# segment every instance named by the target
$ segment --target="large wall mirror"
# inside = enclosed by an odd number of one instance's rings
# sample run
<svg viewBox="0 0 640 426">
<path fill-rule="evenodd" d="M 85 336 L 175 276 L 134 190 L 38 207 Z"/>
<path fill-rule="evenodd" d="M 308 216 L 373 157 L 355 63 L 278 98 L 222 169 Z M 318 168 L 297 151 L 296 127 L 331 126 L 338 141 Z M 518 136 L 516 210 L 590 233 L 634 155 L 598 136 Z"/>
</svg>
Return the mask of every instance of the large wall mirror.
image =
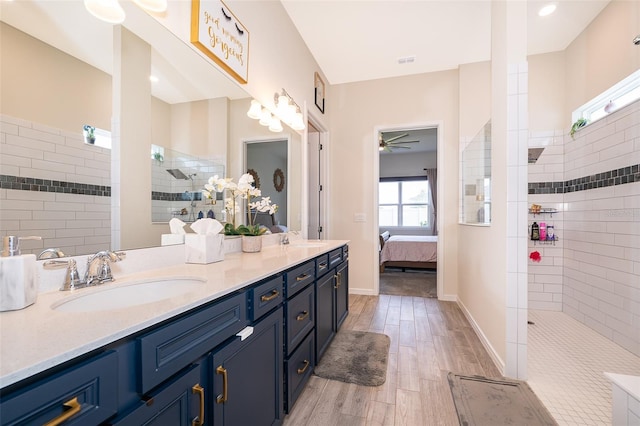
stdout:
<svg viewBox="0 0 640 426">
<path fill-rule="evenodd" d="M 0 176 L 12 184 L 2 187 L 2 234 L 41 235 L 43 242 L 24 242 L 23 251 L 37 253 L 43 248 L 60 247 L 69 255 L 86 254 L 107 248 L 130 249 L 160 245 L 160 235 L 169 231 L 165 221 L 152 221 L 152 172 L 154 165 L 169 178 L 175 179 L 152 156 L 152 145 L 211 162 L 213 175 L 219 170 L 236 180 L 239 176 L 229 174 L 230 165 L 242 164 L 243 141 L 275 136 L 246 115 L 251 98 L 245 91 L 188 43 L 188 32 L 167 29 L 173 25 L 188 28 L 190 2 L 170 2 L 168 12 L 156 20 L 131 2 L 121 2 L 127 16 L 124 24 L 114 26 L 97 20 L 86 11 L 82 1 L 25 0 L 18 2 L 0 2 L 0 28 L 2 41 L 0 82 L 2 89 L 0 102 L 2 155 L 0 162 Z M 287 171 L 287 226 L 293 230 L 300 230 L 300 206 L 291 203 L 301 203 L 301 135 L 288 128 L 282 134 L 289 144 L 289 167 Z M 115 149 L 110 149 L 85 144 L 82 128 L 86 123 L 111 133 Z M 197 176 L 198 181 L 187 181 L 188 190 L 199 189 L 206 176 Z"/>
</svg>

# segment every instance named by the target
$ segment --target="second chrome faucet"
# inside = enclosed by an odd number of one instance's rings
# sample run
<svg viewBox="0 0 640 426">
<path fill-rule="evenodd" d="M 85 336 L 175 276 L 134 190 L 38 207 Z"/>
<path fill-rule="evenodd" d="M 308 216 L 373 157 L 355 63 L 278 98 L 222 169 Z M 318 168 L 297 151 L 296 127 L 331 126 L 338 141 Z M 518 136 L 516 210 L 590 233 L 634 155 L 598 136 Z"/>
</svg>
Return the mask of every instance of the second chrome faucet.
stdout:
<svg viewBox="0 0 640 426">
<path fill-rule="evenodd" d="M 102 284 L 114 280 L 111 269 L 111 263 L 120 261 L 126 257 L 126 253 L 121 251 L 117 252 L 105 250 L 92 255 L 88 256 L 84 275 L 82 279 L 77 269 L 77 265 L 75 259 L 65 260 L 49 260 L 42 265 L 46 269 L 55 269 L 67 266 L 67 272 L 62 286 L 59 290 L 64 291 Z"/>
</svg>

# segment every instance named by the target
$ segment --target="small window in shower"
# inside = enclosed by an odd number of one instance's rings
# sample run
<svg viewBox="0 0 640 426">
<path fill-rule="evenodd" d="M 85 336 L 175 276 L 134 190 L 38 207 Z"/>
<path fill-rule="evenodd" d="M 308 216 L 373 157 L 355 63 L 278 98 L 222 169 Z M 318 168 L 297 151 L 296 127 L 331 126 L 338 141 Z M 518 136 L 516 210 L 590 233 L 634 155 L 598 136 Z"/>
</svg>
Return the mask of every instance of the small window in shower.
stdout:
<svg viewBox="0 0 640 426">
<path fill-rule="evenodd" d="M 108 149 L 112 148 L 111 132 L 104 129 L 98 128 L 89 124 L 85 124 L 82 131 L 86 144 L 91 145 L 97 146 Z"/>
<path fill-rule="evenodd" d="M 610 113 L 635 101 L 640 99 L 640 70 L 638 70 L 579 108 L 572 113 L 572 122 L 576 122 L 579 118 L 585 118 L 590 123 L 604 117 Z"/>
</svg>

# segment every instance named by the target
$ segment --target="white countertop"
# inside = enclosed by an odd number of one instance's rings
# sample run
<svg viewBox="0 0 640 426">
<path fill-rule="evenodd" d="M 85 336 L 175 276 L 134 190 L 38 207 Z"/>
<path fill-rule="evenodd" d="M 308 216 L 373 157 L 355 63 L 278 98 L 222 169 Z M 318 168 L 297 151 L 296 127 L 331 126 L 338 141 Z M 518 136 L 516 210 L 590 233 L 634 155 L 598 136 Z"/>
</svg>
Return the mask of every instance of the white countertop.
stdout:
<svg viewBox="0 0 640 426">
<path fill-rule="evenodd" d="M 0 388 L 4 387 L 125 337 L 184 312 L 233 292 L 290 267 L 349 243 L 342 240 L 323 240 L 324 246 L 276 245 L 264 247 L 260 253 L 226 253 L 224 261 L 205 265 L 181 263 L 120 276 L 114 269 L 116 281 L 99 286 L 72 291 L 51 291 L 39 294 L 35 304 L 21 310 L 0 313 Z M 160 277 L 195 277 L 207 280 L 200 288 L 173 298 L 126 308 L 92 312 L 71 313 L 52 310 L 51 306 L 69 298 L 138 280 Z M 128 258 L 120 263 L 128 262 Z"/>
</svg>

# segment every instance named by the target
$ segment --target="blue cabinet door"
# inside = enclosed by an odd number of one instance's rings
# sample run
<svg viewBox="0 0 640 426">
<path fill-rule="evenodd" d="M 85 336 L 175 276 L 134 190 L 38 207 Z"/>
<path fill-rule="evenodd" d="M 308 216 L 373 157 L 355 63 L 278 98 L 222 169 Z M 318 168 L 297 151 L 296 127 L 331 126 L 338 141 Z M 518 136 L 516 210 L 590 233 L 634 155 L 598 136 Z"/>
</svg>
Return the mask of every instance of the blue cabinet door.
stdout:
<svg viewBox="0 0 640 426">
<path fill-rule="evenodd" d="M 232 426 L 241 425 L 264 426 L 281 424 L 284 416 L 283 391 L 283 309 L 280 307 L 253 326 L 253 333 L 243 341 L 237 338 L 212 354 L 210 368 L 213 379 L 213 424 L 217 426 Z"/>
<path fill-rule="evenodd" d="M 329 273 L 317 281 L 316 286 L 316 366 L 321 358 L 335 334 L 334 295 L 334 277 L 333 273 Z"/>
<path fill-rule="evenodd" d="M 145 425 L 166 426 L 189 426 L 202 424 L 205 407 L 205 385 L 201 383 L 200 365 L 196 364 L 189 367 L 167 383 L 162 385 L 144 398 L 133 410 L 115 420 L 111 424 L 115 426 L 140 426 Z"/>
<path fill-rule="evenodd" d="M 348 262 L 345 262 L 336 268 L 335 287 L 336 299 L 336 331 L 339 329 L 346 318 L 348 314 L 348 303 L 349 285 L 348 281 L 349 277 Z"/>
</svg>

